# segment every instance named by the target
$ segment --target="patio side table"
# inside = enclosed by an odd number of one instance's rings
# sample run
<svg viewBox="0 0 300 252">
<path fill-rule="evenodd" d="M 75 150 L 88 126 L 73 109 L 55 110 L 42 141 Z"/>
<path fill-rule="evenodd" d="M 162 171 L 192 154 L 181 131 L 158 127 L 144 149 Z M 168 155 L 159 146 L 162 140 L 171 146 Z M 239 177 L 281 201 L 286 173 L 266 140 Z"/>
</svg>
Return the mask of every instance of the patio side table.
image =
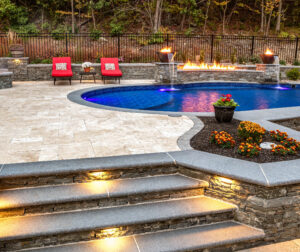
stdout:
<svg viewBox="0 0 300 252">
<path fill-rule="evenodd" d="M 94 83 L 96 83 L 96 79 L 95 78 L 96 73 L 97 72 L 93 71 L 88 72 L 80 71 L 79 75 L 80 73 L 80 84 L 82 81 L 83 76 L 92 75 L 93 75 Z"/>
</svg>

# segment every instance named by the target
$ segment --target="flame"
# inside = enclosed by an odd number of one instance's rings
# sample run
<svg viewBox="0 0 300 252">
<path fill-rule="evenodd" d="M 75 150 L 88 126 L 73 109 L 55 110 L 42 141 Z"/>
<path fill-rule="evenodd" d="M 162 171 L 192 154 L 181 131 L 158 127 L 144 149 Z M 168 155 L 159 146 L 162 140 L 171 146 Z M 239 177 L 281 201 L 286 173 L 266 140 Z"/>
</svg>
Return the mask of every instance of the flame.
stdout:
<svg viewBox="0 0 300 252">
<path fill-rule="evenodd" d="M 264 54 L 267 55 L 274 55 L 274 53 L 268 48 L 267 48 Z"/>
<path fill-rule="evenodd" d="M 235 70 L 235 66 L 228 66 L 217 64 L 215 61 L 213 65 L 209 65 L 205 63 L 197 64 L 193 63 L 189 61 L 188 62 L 183 65 L 185 66 L 179 66 L 178 69 L 185 70 Z"/>
<path fill-rule="evenodd" d="M 171 47 L 164 47 L 166 48 L 162 48 L 160 51 L 160 52 L 167 53 L 171 53 L 171 49 L 172 51 Z"/>
</svg>

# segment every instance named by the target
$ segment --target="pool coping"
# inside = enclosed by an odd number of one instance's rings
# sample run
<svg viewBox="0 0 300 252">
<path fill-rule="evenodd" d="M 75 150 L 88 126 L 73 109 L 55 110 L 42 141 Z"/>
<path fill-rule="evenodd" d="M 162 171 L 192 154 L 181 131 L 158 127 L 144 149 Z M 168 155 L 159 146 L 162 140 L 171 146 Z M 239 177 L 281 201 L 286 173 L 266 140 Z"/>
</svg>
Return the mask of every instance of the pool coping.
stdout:
<svg viewBox="0 0 300 252">
<path fill-rule="evenodd" d="M 92 91 L 102 89 L 121 87 L 146 86 L 150 84 L 141 83 L 142 84 L 128 85 L 119 85 L 101 86 L 82 89 L 71 92 L 66 97 L 71 101 L 78 104 L 94 108 L 98 108 L 107 110 L 123 112 L 139 113 L 150 114 L 157 114 L 173 116 L 210 116 L 214 116 L 214 112 L 183 112 L 161 111 L 142 110 L 136 109 L 131 109 L 107 106 L 89 102 L 81 98 L 82 94 Z M 288 107 L 269 109 L 256 110 L 240 111 L 235 112 L 234 118 L 240 120 L 276 120 L 293 118 L 299 116 L 299 112 L 300 106 L 295 106 L 293 107 Z M 232 81 L 206 81 L 204 82 L 193 82 L 183 83 L 181 84 L 212 83 L 233 83 Z M 247 84 L 249 85 L 254 84 L 258 85 L 256 82 L 236 81 L 234 83 L 241 84 Z M 151 84 L 149 85 L 168 85 L 166 84 Z M 289 85 L 289 84 L 283 83 L 285 85 Z M 295 84 L 290 84 L 291 85 L 297 85 Z"/>
</svg>

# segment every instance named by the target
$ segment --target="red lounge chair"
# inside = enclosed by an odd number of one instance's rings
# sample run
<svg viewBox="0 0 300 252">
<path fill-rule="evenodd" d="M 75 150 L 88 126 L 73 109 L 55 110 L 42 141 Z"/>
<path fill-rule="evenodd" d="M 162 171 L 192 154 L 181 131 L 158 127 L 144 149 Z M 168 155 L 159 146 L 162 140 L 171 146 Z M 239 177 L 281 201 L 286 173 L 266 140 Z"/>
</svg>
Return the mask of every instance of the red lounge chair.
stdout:
<svg viewBox="0 0 300 252">
<path fill-rule="evenodd" d="M 118 58 L 101 58 L 101 69 L 102 81 L 103 79 L 105 85 L 105 79 L 118 79 L 118 80 L 120 84 L 120 78 L 122 77 L 122 73 L 120 69 L 119 70 Z"/>
<path fill-rule="evenodd" d="M 71 58 L 69 57 L 54 57 L 52 60 L 53 64 L 52 69 L 52 76 L 54 79 L 54 84 L 55 86 L 56 78 L 60 78 L 69 79 L 70 84 L 71 86 L 71 79 L 73 75 L 72 69 L 71 66 Z"/>
</svg>

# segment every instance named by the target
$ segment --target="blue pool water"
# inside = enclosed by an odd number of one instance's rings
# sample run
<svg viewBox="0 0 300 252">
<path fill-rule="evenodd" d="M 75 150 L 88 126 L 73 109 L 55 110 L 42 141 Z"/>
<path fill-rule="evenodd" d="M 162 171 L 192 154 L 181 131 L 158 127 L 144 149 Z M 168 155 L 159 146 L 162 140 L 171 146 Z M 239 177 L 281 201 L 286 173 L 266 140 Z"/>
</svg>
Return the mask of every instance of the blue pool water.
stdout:
<svg viewBox="0 0 300 252">
<path fill-rule="evenodd" d="M 293 88 L 289 85 L 283 85 L 279 86 L 273 85 L 251 84 L 223 83 L 204 83 L 199 84 L 193 84 L 175 85 L 174 90 L 170 90 L 170 86 L 156 86 L 152 85 L 146 86 L 138 86 L 122 87 L 99 89 L 84 93 L 82 97 L 84 100 L 102 105 L 122 108 L 146 110 L 160 111 L 201 112 L 209 112 L 213 111 L 212 103 L 216 101 L 222 94 L 231 94 L 234 99 L 240 105 L 236 110 L 241 111 L 259 109 L 264 109 L 285 107 L 300 106 L 300 87 Z"/>
</svg>

